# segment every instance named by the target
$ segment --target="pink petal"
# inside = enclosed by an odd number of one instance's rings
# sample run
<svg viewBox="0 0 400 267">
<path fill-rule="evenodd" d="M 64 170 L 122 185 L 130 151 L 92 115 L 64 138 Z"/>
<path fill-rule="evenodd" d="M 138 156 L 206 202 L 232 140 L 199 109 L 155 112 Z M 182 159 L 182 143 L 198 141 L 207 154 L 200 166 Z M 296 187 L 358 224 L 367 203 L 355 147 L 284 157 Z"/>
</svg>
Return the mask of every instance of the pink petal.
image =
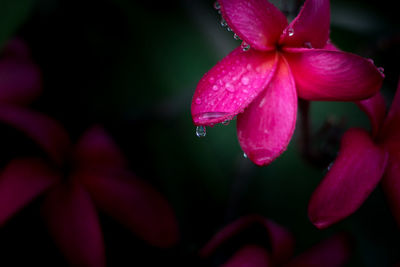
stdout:
<svg viewBox="0 0 400 267">
<path fill-rule="evenodd" d="M 117 173 L 104 171 L 102 172 L 80 172 L 79 175 L 92 197 L 97 206 L 123 224 L 142 239 L 155 246 L 162 247 L 168 247 L 176 244 L 179 237 L 178 228 L 174 213 L 165 198 L 145 182 L 134 177 L 132 174 L 124 172 Z"/>
<path fill-rule="evenodd" d="M 387 147 L 389 147 L 393 145 L 400 144 L 400 78 L 396 92 L 388 114 L 384 122 L 382 131 L 379 133 L 379 137 L 378 138 L 382 141 L 386 143 Z"/>
<path fill-rule="evenodd" d="M 286 61 L 282 58 L 274 77 L 263 92 L 251 103 L 244 113 L 239 114 L 237 121 L 237 131 L 240 144 L 243 150 L 250 159 L 257 165 L 268 165 L 284 151 L 289 143 L 295 127 L 297 108 L 297 100 L 295 84 L 291 73 Z"/>
<path fill-rule="evenodd" d="M 366 59 L 353 54 L 337 51 L 318 49 L 305 49 L 285 48 L 285 54 L 295 79 L 299 97 L 308 100 L 351 101 L 366 99 L 376 94 L 380 88 L 384 77 L 373 64 Z"/>
<path fill-rule="evenodd" d="M 386 196 L 388 200 L 393 215 L 396 220 L 398 225 L 400 226 L 400 146 L 399 145 L 395 146 L 392 146 L 389 152 L 389 158 L 388 165 L 386 169 L 385 175 L 382 181 L 382 185 Z"/>
<path fill-rule="evenodd" d="M 323 48 L 325 50 L 337 51 L 341 51 L 337 46 L 332 43 L 330 39 L 329 38 L 327 42 Z"/>
<path fill-rule="evenodd" d="M 33 200 L 35 198 L 46 190 L 58 180 L 59 176 L 50 169 L 45 163 L 38 159 L 18 159 L 10 162 L 5 168 L 0 175 L 0 224 L 2 224 L 18 211 Z"/>
<path fill-rule="evenodd" d="M 97 215 L 94 207 L 89 195 L 80 184 L 75 181 L 70 183 L 66 182 L 60 184 L 51 191 L 49 193 L 43 205 L 43 214 L 51 235 L 53 236 L 55 242 L 63 253 L 72 266 L 105 266 L 104 242 Z"/>
<path fill-rule="evenodd" d="M 264 226 L 270 237 L 270 241 L 272 253 L 271 254 L 274 262 L 278 264 L 285 262 L 289 258 L 290 258 L 293 252 L 294 241 L 292 235 L 285 229 L 279 225 L 271 221 L 260 216 L 254 215 L 248 215 L 250 216 L 243 217 L 237 220 L 226 226 L 222 229 L 216 234 L 212 238 L 200 251 L 200 255 L 203 257 L 207 257 L 211 255 L 217 248 L 223 244 L 228 242 L 230 238 L 236 235 L 245 229 L 250 227 L 254 224 L 260 224 Z"/>
<path fill-rule="evenodd" d="M 278 57 L 276 53 L 268 53 L 251 50 L 244 52 L 241 48 L 237 48 L 227 56 L 207 73 L 203 77 L 200 81 L 194 94 L 191 107 L 193 121 L 195 125 L 210 125 L 232 119 L 236 115 L 246 107 L 265 87 L 271 79 L 275 71 Z"/>
<path fill-rule="evenodd" d="M 375 136 L 377 135 L 385 118 L 386 112 L 386 106 L 385 101 L 381 94 L 379 93 L 378 93 L 372 97 L 365 100 L 359 101 L 356 102 L 357 106 L 364 112 L 366 113 L 370 120 L 372 127 L 372 135 Z"/>
<path fill-rule="evenodd" d="M 39 68 L 29 60 L 2 59 L 0 62 L 0 103 L 26 104 L 32 102 L 41 92 L 42 87 L 41 74 Z"/>
<path fill-rule="evenodd" d="M 275 49 L 281 34 L 287 23 L 286 17 L 273 5 L 266 0 L 220 0 L 222 15 L 231 29 L 243 40 L 257 50 L 270 50 Z"/>
<path fill-rule="evenodd" d="M 98 126 L 94 126 L 85 132 L 77 144 L 75 148 L 74 160 L 75 160 L 77 164 L 87 167 L 117 167 L 121 168 L 125 166 L 125 160 L 119 148 L 112 138 L 108 135 L 102 127 Z"/>
<path fill-rule="evenodd" d="M 61 125 L 57 122 L 43 114 L 29 110 L 17 107 L 2 105 L 0 105 L 0 122 L 8 124 L 25 133 L 42 147 L 56 163 L 60 163 L 63 161 L 70 147 L 69 137 Z"/>
<path fill-rule="evenodd" d="M 272 266 L 268 252 L 263 248 L 259 246 L 255 245 L 247 245 L 242 247 L 239 251 L 235 253 L 233 257 L 228 260 L 228 261 L 221 266 L 225 267 L 265 267 Z"/>
<path fill-rule="evenodd" d="M 330 19 L 330 5 L 329 0 L 306 0 L 299 14 L 285 29 L 281 37 L 280 43 L 286 46 L 294 47 L 323 48 L 325 45 L 329 37 Z"/>
<path fill-rule="evenodd" d="M 284 266 L 289 267 L 308 267 L 312 266 L 337 267 L 345 266 L 349 259 L 351 255 L 351 248 L 350 241 L 348 236 L 344 234 L 339 234 L 321 242 L 310 249 L 304 253 L 298 256 L 287 265 Z"/>
<path fill-rule="evenodd" d="M 385 169 L 387 161 L 387 153 L 382 149 L 374 144 L 369 134 L 363 130 L 354 128 L 347 131 L 343 136 L 340 149 L 339 154 L 332 167 L 314 192 L 311 198 L 308 209 L 309 217 L 313 224 L 319 228 L 324 228 L 348 216 L 358 209 L 380 181 Z"/>
</svg>

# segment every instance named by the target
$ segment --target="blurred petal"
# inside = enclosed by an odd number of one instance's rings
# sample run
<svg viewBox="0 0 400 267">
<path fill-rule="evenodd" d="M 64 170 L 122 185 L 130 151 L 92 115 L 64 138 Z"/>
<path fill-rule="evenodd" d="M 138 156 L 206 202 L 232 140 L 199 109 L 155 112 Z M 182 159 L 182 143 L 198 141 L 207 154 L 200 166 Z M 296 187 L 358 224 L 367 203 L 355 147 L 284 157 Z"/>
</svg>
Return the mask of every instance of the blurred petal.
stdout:
<svg viewBox="0 0 400 267">
<path fill-rule="evenodd" d="M 387 161 L 387 153 L 382 149 L 373 143 L 372 139 L 366 131 L 354 128 L 347 131 L 342 138 L 341 146 L 339 154 L 330 170 L 314 192 L 311 198 L 308 209 L 309 218 L 316 227 L 320 228 L 324 228 L 348 216 L 358 209 L 374 189 L 381 179 L 385 169 Z"/>
<path fill-rule="evenodd" d="M 257 165 L 267 165 L 270 163 L 286 150 L 294 131 L 296 119 L 297 105 L 296 87 L 291 73 L 286 61 L 281 59 L 277 71 L 274 77 L 263 92 L 254 100 L 242 114 L 239 114 L 237 121 L 237 131 L 240 144 L 243 150 L 250 159 Z"/>
<path fill-rule="evenodd" d="M 275 49 L 276 45 L 283 30 L 287 24 L 287 20 L 283 13 L 273 5 L 266 0 L 220 0 L 222 15 L 231 29 L 243 40 L 257 50 L 268 50 Z"/>
<path fill-rule="evenodd" d="M 365 100 L 359 101 L 356 102 L 357 106 L 368 116 L 372 126 L 372 135 L 375 136 L 377 135 L 385 118 L 386 112 L 386 106 L 385 101 L 381 94 L 379 93 L 378 93 L 372 97 Z"/>
<path fill-rule="evenodd" d="M 386 196 L 388 200 L 390 208 L 391 208 L 393 216 L 396 220 L 398 225 L 400 226 L 400 145 L 391 147 L 389 151 L 389 158 L 388 165 L 386 169 L 385 175 L 382 181 L 382 185 Z"/>
<path fill-rule="evenodd" d="M 398 85 L 394 98 L 387 116 L 384 122 L 382 131 L 380 132 L 379 137 L 380 140 L 386 143 L 386 146 L 390 148 L 392 145 L 400 146 L 400 78 Z"/>
<path fill-rule="evenodd" d="M 125 166 L 125 160 L 119 148 L 112 138 L 108 135 L 102 127 L 98 126 L 94 126 L 85 132 L 77 144 L 75 148 L 74 160 L 75 160 L 77 164 L 82 165 L 86 167 L 90 166 L 95 167 L 97 166 L 102 167 L 119 167 L 121 168 Z"/>
<path fill-rule="evenodd" d="M 2 224 L 14 214 L 25 206 L 55 183 L 60 177 L 55 173 L 42 161 L 38 159 L 30 158 L 32 159 L 19 159 L 11 161 L 5 168 L 0 175 L 0 224 Z"/>
<path fill-rule="evenodd" d="M 250 227 L 254 224 L 260 224 L 264 226 L 270 237 L 271 251 L 272 251 L 271 255 L 273 258 L 273 262 L 279 264 L 285 262 L 289 258 L 290 258 L 293 252 L 294 241 L 292 236 L 286 229 L 275 223 L 270 220 L 264 218 L 260 216 L 254 215 L 243 217 L 231 223 L 223 228 L 216 234 L 212 238 L 200 251 L 200 255 L 203 257 L 207 257 L 213 253 L 218 247 L 225 243 L 231 238 L 239 233 L 245 229 Z"/>
<path fill-rule="evenodd" d="M 39 144 L 49 155 L 55 162 L 60 163 L 63 161 L 70 147 L 69 137 L 61 125 L 57 122 L 43 114 L 26 109 L 10 106 L 0 105 L 0 122 L 8 124 L 25 133 L 29 137 Z"/>
<path fill-rule="evenodd" d="M 287 265 L 284 266 L 289 267 L 317 267 L 321 266 L 328 267 L 338 267 L 345 266 L 349 259 L 351 255 L 351 243 L 348 236 L 344 234 L 340 234 L 332 237 L 319 243 L 304 253 L 298 256 Z"/>
<path fill-rule="evenodd" d="M 53 236 L 55 242 L 63 253 L 72 266 L 105 266 L 104 242 L 96 212 L 92 202 L 88 193 L 84 190 L 82 186 L 76 182 L 69 183 L 65 182 L 60 184 L 49 192 L 43 206 L 43 214 L 51 235 Z"/>
<path fill-rule="evenodd" d="M 37 66 L 28 60 L 24 60 L 4 59 L 0 61 L 0 103 L 26 104 L 32 102 L 41 92 L 41 87 L 42 83 L 40 70 Z"/>
<path fill-rule="evenodd" d="M 265 249 L 259 246 L 255 245 L 246 245 L 233 255 L 234 256 L 221 266 L 226 267 L 267 267 L 272 265 L 270 261 L 270 257 Z"/>
<path fill-rule="evenodd" d="M 337 51 L 318 49 L 305 49 L 287 48 L 285 54 L 295 79 L 299 97 L 308 100 L 321 101 L 319 100 L 340 101 L 350 101 L 366 99 L 376 94 L 380 88 L 384 77 L 373 64 L 366 59 L 353 54 Z"/>
<path fill-rule="evenodd" d="M 124 225 L 141 238 L 146 241 L 155 246 L 162 247 L 168 247 L 174 245 L 178 240 L 179 236 L 177 222 L 173 211 L 164 197 L 152 188 L 149 184 L 134 177 L 130 173 L 120 172 L 102 172 L 81 172 L 78 174 L 84 183 L 96 205 Z"/>
<path fill-rule="evenodd" d="M 3 57 L 12 58 L 17 59 L 15 58 L 22 59 L 26 59 L 30 58 L 30 50 L 26 43 L 21 39 L 19 38 L 16 38 L 9 40 L 5 46 L 3 47 L 2 54 Z"/>
<path fill-rule="evenodd" d="M 280 43 L 286 46 L 297 47 L 311 46 L 314 48 L 323 48 L 325 45 L 329 37 L 330 21 L 330 5 L 329 0 L 306 0 L 303 7 L 297 17 L 285 29 L 281 37 Z"/>
<path fill-rule="evenodd" d="M 210 125 L 232 119 L 236 115 L 249 105 L 249 104 L 266 86 L 273 76 L 276 68 L 277 56 L 276 52 L 270 53 L 260 52 L 253 50 L 245 52 L 240 48 L 237 48 L 227 56 L 207 73 L 203 77 L 200 81 L 194 94 L 191 107 L 192 117 L 195 125 Z"/>
</svg>

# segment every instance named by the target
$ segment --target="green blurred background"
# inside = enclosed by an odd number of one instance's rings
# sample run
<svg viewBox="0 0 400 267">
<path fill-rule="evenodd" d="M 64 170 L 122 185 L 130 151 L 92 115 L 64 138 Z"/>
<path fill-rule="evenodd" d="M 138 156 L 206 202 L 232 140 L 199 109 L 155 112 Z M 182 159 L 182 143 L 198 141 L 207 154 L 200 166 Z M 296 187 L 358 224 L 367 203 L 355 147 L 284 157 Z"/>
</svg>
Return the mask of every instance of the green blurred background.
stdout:
<svg viewBox="0 0 400 267">
<path fill-rule="evenodd" d="M 382 191 L 378 188 L 355 214 L 326 230 L 317 230 L 307 219 L 308 199 L 336 154 L 341 134 L 349 127 L 358 126 L 369 128 L 368 119 L 351 103 L 316 102 L 311 105 L 312 132 L 317 133 L 321 127 L 328 127 L 322 136 L 312 140 L 315 149 L 325 152 L 318 165 L 304 159 L 301 155 L 300 131 L 298 127 L 287 151 L 268 167 L 257 167 L 244 157 L 237 140 L 234 120 L 227 126 L 207 128 L 207 138 L 197 138 L 190 114 L 191 98 L 197 83 L 204 73 L 239 44 L 219 23 L 220 17 L 214 9 L 212 1 L 193 0 L 171 1 L 95 0 L 0 0 L 0 48 L 10 37 L 19 36 L 26 40 L 32 50 L 33 58 L 43 71 L 44 93 L 32 106 L 61 121 L 74 139 L 93 124 L 102 124 L 112 135 L 128 157 L 132 170 L 141 178 L 147 180 L 166 196 L 176 212 L 181 232 L 181 242 L 176 248 L 162 250 L 150 247 L 105 215 L 100 215 L 105 237 L 107 258 L 110 266 L 153 266 L 161 264 L 192 266 L 206 264 L 197 257 L 197 251 L 222 226 L 243 215 L 254 213 L 262 214 L 290 230 L 296 238 L 296 254 L 336 232 L 345 231 L 353 235 L 355 249 L 349 266 L 390 266 L 400 260 L 400 233 L 389 210 Z M 399 76 L 400 48 L 399 14 L 392 1 L 331 0 L 331 39 L 341 49 L 374 59 L 376 65 L 385 68 L 386 77 L 382 91 L 388 103 L 392 100 Z M 30 264 L 57 266 L 66 265 L 42 223 L 39 212 L 39 199 L 16 216 L 0 229 L 0 257 L 14 266 Z M 38 153 L 38 148 L 22 134 L 1 124 L 1 166 L 5 165 L 12 157 Z M 294 1 L 272 1 L 292 17 L 296 13 Z M 146 265 L 137 264 L 144 260 Z"/>
</svg>

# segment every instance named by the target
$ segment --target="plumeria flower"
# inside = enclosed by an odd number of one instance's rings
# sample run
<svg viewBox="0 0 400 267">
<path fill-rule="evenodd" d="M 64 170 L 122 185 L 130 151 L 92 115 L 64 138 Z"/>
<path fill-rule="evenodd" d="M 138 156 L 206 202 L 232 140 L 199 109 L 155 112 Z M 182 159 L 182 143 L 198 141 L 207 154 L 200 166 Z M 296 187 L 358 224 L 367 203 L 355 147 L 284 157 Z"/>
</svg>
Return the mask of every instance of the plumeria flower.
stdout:
<svg viewBox="0 0 400 267">
<path fill-rule="evenodd" d="M 105 266 L 104 242 L 97 212 L 97 208 L 114 218 L 140 238 L 154 246 L 161 247 L 168 247 L 174 245 L 178 239 L 178 227 L 173 211 L 164 197 L 143 180 L 136 178 L 134 174 L 127 169 L 127 162 L 118 147 L 100 126 L 96 126 L 86 131 L 76 144 L 72 145 L 66 132 L 57 122 L 42 114 L 20 108 L 0 106 L 0 121 L 5 122 L 23 131 L 46 151 L 49 158 L 25 158 L 12 160 L 0 174 L 0 224 L 4 224 L 13 215 L 40 195 L 44 195 L 42 207 L 43 217 L 54 240 L 72 266 Z"/>
<path fill-rule="evenodd" d="M 295 128 L 297 105 L 297 97 L 307 100 L 330 101 L 352 101 L 365 99 L 372 96 L 379 90 L 384 76 L 370 61 L 356 55 L 332 49 L 332 45 L 328 42 L 330 21 L 330 0 L 306 0 L 299 14 L 289 25 L 284 14 L 266 0 L 219 0 L 220 11 L 227 24 L 250 48 L 241 46 L 234 50 L 202 77 L 193 96 L 191 111 L 194 124 L 198 126 L 209 126 L 232 119 L 237 115 L 237 132 L 240 145 L 247 156 L 257 165 L 267 165 L 280 155 L 287 147 Z"/>
<path fill-rule="evenodd" d="M 255 267 L 278 266 L 289 266 L 293 267 L 308 266 L 326 266 L 330 267 L 343 266 L 349 259 L 351 250 L 348 236 L 343 234 L 339 234 L 321 242 L 305 252 L 293 258 L 294 240 L 292 236 L 286 229 L 272 221 L 257 215 L 250 215 L 238 219 L 220 230 L 200 251 L 200 256 L 206 258 L 215 253 L 216 250 L 231 242 L 236 236 L 255 225 L 262 226 L 268 237 L 267 244 L 269 244 L 268 248 L 258 244 L 248 243 L 250 244 L 241 244 L 241 247 L 222 265 L 226 267 Z"/>
<path fill-rule="evenodd" d="M 357 102 L 358 106 L 368 115 L 372 126 L 371 134 L 362 129 L 354 128 L 348 130 L 342 138 L 341 145 L 337 158 L 325 177 L 314 192 L 311 198 L 308 209 L 309 217 L 313 224 L 319 228 L 324 228 L 347 217 L 358 209 L 378 184 L 381 180 L 383 188 L 391 206 L 394 217 L 400 226 L 400 82 L 392 104 L 387 116 L 384 99 L 379 93 L 369 99 Z"/>
<path fill-rule="evenodd" d="M 37 65 L 32 62 L 29 49 L 23 41 L 19 39 L 13 39 L 8 42 L 0 53 L 0 105 L 25 105 L 33 101 L 41 92 L 41 74 Z"/>
</svg>

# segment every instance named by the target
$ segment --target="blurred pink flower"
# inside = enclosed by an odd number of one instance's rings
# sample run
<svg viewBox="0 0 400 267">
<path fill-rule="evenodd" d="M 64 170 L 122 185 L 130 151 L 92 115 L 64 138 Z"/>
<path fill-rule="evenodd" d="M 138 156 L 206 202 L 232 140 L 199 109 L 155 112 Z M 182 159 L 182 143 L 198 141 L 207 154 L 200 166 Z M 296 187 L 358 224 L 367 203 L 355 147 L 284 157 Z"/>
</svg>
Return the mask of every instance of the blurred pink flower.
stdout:
<svg viewBox="0 0 400 267">
<path fill-rule="evenodd" d="M 354 128 L 347 131 L 343 137 L 339 154 L 329 171 L 312 195 L 308 208 L 309 217 L 313 224 L 319 228 L 324 228 L 348 216 L 358 209 L 382 179 L 383 188 L 391 206 L 394 217 L 400 226 L 400 81 L 391 107 L 387 115 L 384 99 L 379 93 L 369 99 L 358 102 L 358 106 L 368 115 L 372 125 L 372 130 L 370 134 L 364 130 Z"/>
<path fill-rule="evenodd" d="M 73 266 L 105 266 L 104 242 L 97 213 L 96 207 L 117 220 L 139 237 L 152 245 L 160 247 L 168 247 L 174 245 L 178 239 L 178 227 L 173 211 L 165 199 L 146 182 L 136 178 L 127 168 L 125 159 L 117 146 L 101 127 L 97 126 L 89 129 L 73 147 L 66 132 L 57 122 L 42 114 L 20 108 L 0 106 L 0 120 L 14 126 L 23 131 L 47 152 L 49 159 L 29 158 L 12 160 L 5 168 L 0 175 L 0 223 L 4 224 L 8 219 L 39 195 L 46 194 L 42 206 L 43 216 L 56 243 Z"/>
<path fill-rule="evenodd" d="M 0 54 L 0 105 L 18 105 L 27 104 L 33 101 L 41 92 L 41 74 L 38 67 L 33 62 L 30 56 L 30 51 L 24 42 L 19 39 L 13 39 L 7 43 Z"/>
<path fill-rule="evenodd" d="M 268 165 L 285 150 L 289 143 L 295 127 L 297 107 L 297 97 L 308 100 L 339 101 L 353 101 L 367 98 L 375 94 L 381 86 L 383 75 L 373 64 L 364 58 L 337 50 L 328 42 L 330 21 L 330 7 L 329 0 L 306 0 L 300 13 L 289 25 L 285 16 L 273 5 L 266 0 L 220 0 L 220 10 L 227 24 L 244 43 L 228 55 L 201 78 L 194 94 L 191 107 L 192 119 L 196 126 L 209 126 L 229 120 L 237 115 L 237 131 L 240 144 L 244 152 L 256 165 Z"/>
<path fill-rule="evenodd" d="M 217 249 L 227 243 L 245 229 L 257 224 L 262 226 L 269 237 L 268 244 L 270 244 L 269 249 L 257 244 L 245 244 L 226 261 L 222 266 L 229 267 L 255 267 L 278 266 L 289 266 L 293 267 L 308 266 L 325 266 L 330 267 L 343 266 L 348 260 L 350 256 L 350 240 L 346 235 L 340 234 L 323 241 L 300 255 L 293 257 L 294 240 L 292 236 L 286 229 L 270 220 L 257 215 L 252 215 L 243 217 L 226 226 L 221 230 L 201 249 L 200 254 L 202 257 L 206 258 L 213 254 Z"/>
</svg>

